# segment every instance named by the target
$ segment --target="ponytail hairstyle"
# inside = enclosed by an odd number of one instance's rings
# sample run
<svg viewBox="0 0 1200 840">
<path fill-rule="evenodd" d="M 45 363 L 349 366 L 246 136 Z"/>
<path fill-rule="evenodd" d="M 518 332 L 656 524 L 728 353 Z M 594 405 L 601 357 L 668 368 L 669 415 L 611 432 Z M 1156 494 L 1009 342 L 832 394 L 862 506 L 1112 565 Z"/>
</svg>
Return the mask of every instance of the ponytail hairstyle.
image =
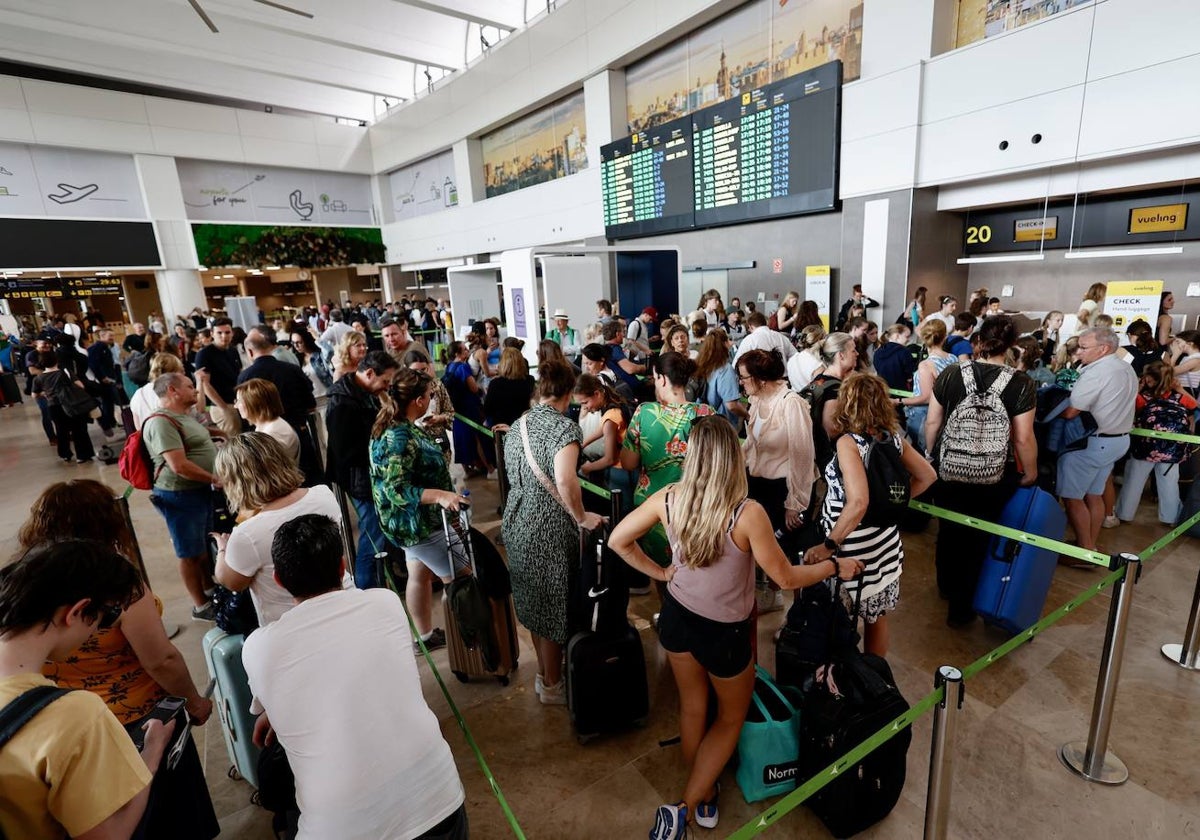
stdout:
<svg viewBox="0 0 1200 840">
<path fill-rule="evenodd" d="M 1011 317 L 1004 315 L 999 315 L 985 320 L 978 333 L 978 344 L 977 353 L 979 358 L 987 358 L 1005 355 L 1016 341 L 1017 332 Z"/>
<path fill-rule="evenodd" d="M 700 347 L 696 361 L 697 368 L 696 373 L 697 378 L 704 380 L 711 378 L 714 373 L 729 364 L 730 359 L 727 347 L 728 336 L 724 329 L 714 328 L 705 335 Z"/>
<path fill-rule="evenodd" d="M 684 459 L 681 478 L 674 491 L 672 528 L 680 537 L 685 563 L 689 568 L 705 568 L 716 562 L 722 555 L 726 531 L 735 510 L 748 496 L 745 461 L 733 426 L 721 416 L 701 416 L 693 421 L 687 441 L 687 455 Z"/>
<path fill-rule="evenodd" d="M 854 340 L 847 332 L 835 332 L 828 335 L 821 344 L 820 354 L 822 362 L 826 365 L 833 364 L 838 354 L 844 351 L 848 347 L 854 345 Z"/>
<path fill-rule="evenodd" d="M 397 372 L 390 387 L 380 397 L 381 407 L 371 432 L 372 439 L 378 439 L 402 417 L 406 414 L 410 404 L 426 394 L 433 379 L 426 373 L 408 368 L 401 368 Z"/>
<path fill-rule="evenodd" d="M 803 352 L 806 351 L 814 355 L 820 355 L 820 346 L 827 336 L 827 332 L 820 323 L 806 326 L 802 329 L 795 340 L 795 344 L 798 350 Z"/>
<path fill-rule="evenodd" d="M 574 388 L 574 394 L 581 396 L 590 396 L 598 393 L 602 395 L 604 404 L 604 410 L 615 408 L 623 410 L 626 406 L 626 402 L 615 389 L 610 386 L 605 379 L 586 373 L 578 375 Z"/>
<path fill-rule="evenodd" d="M 536 392 L 539 399 L 556 400 L 571 393 L 575 387 L 576 377 L 574 368 L 564 361 L 551 359 L 539 366 Z"/>
<path fill-rule="evenodd" d="M 1137 319 L 1129 325 L 1126 332 L 1133 346 L 1143 353 L 1159 351 L 1159 346 L 1152 328 L 1144 319 Z"/>
<path fill-rule="evenodd" d="M 456 361 L 461 354 L 468 347 L 463 341 L 451 341 L 451 343 L 442 349 L 442 355 L 440 360 L 443 365 L 446 365 L 453 361 Z"/>
<path fill-rule="evenodd" d="M 1031 336 L 1025 336 L 1018 339 L 1009 352 L 1009 365 L 1024 371 L 1030 371 L 1036 368 L 1041 357 L 1041 346 L 1037 339 Z"/>
</svg>

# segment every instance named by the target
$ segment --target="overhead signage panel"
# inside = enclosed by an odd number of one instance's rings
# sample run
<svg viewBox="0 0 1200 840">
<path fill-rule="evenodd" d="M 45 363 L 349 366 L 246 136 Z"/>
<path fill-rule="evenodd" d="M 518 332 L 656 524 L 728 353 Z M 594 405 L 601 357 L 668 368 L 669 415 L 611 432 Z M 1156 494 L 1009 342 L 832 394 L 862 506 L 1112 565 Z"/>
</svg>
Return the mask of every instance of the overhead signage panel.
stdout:
<svg viewBox="0 0 1200 840">
<path fill-rule="evenodd" d="M 144 219 L 148 217 L 133 156 L 92 151 L 0 142 L 0 216 L 28 218 L 42 217 L 116 219 Z"/>
<path fill-rule="evenodd" d="M 181 159 L 176 162 L 188 220 L 198 221 L 341 226 L 371 226 L 379 223 L 373 208 L 369 176 L 354 174 L 256 166 L 243 164 Z"/>
<path fill-rule="evenodd" d="M 1186 228 L 1188 203 L 1173 204 L 1134 208 L 1130 211 L 1129 234 L 1151 233 L 1175 231 L 1181 231 Z"/>
</svg>

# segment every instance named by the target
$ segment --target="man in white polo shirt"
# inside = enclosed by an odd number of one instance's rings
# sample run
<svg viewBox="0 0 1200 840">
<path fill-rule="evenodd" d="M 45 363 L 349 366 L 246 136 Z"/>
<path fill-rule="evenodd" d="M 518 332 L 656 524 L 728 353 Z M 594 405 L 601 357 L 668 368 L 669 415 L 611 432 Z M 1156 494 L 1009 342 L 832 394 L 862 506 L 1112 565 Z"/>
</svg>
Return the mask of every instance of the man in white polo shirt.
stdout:
<svg viewBox="0 0 1200 840">
<path fill-rule="evenodd" d="M 778 350 L 781 354 L 785 363 L 797 352 L 790 340 L 781 332 L 770 329 L 767 325 L 767 318 L 761 313 L 756 311 L 747 318 L 746 324 L 750 331 L 738 346 L 733 362 L 735 366 L 739 358 L 751 349 L 759 349 L 767 351 Z"/>
<path fill-rule="evenodd" d="M 1058 460 L 1057 488 L 1080 547 L 1094 551 L 1105 515 L 1103 495 L 1105 485 L 1114 465 L 1129 449 L 1129 432 L 1134 422 L 1138 378 L 1131 366 L 1115 355 L 1120 344 L 1116 333 L 1105 326 L 1084 330 L 1078 338 L 1076 357 L 1085 365 L 1071 392 L 1070 405 L 1061 416 L 1071 418 L 1085 411 L 1091 414 L 1097 425 L 1096 433 L 1089 437 L 1085 449 L 1064 453 Z"/>
</svg>

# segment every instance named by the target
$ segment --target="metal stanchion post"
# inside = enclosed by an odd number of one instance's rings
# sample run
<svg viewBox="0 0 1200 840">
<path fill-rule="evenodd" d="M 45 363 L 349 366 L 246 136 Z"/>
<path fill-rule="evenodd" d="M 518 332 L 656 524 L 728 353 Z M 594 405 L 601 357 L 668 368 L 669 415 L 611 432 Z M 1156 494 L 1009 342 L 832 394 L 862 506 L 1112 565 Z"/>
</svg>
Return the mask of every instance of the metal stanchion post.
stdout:
<svg viewBox="0 0 1200 840">
<path fill-rule="evenodd" d="M 964 697 L 963 673 L 953 666 L 943 665 L 935 672 L 935 687 L 945 687 L 941 702 L 934 707 L 933 730 L 931 742 L 930 769 L 925 813 L 924 840 L 945 840 L 947 833 L 952 784 L 954 748 L 958 714 L 961 709 Z"/>
<path fill-rule="evenodd" d="M 1163 656 L 1178 666 L 1188 670 L 1200 670 L 1200 618 L 1200 574 L 1198 576 L 1191 609 L 1183 643 L 1169 643 L 1162 646 L 1161 651 Z"/>
<path fill-rule="evenodd" d="M 357 552 L 356 546 L 352 529 L 348 497 L 344 490 L 336 485 L 332 485 L 339 504 L 342 521 L 342 535 L 345 555 L 352 577 L 354 573 L 354 568 Z"/>
<path fill-rule="evenodd" d="M 1113 569 L 1124 565 L 1125 573 L 1116 583 L 1111 602 L 1089 733 L 1086 741 L 1074 741 L 1063 744 L 1058 751 L 1059 758 L 1068 769 L 1089 781 L 1111 785 L 1123 784 L 1129 777 L 1128 769 L 1118 757 L 1107 751 L 1112 716 L 1136 578 L 1140 571 L 1140 558 L 1132 554 L 1119 554 L 1112 557 Z"/>
</svg>

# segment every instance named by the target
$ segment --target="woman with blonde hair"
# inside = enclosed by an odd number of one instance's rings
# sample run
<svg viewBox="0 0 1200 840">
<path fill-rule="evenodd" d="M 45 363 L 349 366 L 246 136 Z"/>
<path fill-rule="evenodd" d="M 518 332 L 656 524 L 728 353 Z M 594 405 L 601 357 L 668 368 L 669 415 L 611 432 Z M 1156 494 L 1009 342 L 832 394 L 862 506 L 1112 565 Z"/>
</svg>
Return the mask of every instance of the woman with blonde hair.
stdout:
<svg viewBox="0 0 1200 840">
<path fill-rule="evenodd" d="M 282 417 L 283 411 L 282 401 L 277 388 L 271 381 L 257 379 L 250 379 L 236 387 L 235 407 L 242 418 L 254 426 L 254 430 L 271 436 L 283 447 L 296 465 L 299 461 L 300 443 L 297 433 Z"/>
<path fill-rule="evenodd" d="M 781 302 L 775 314 L 777 330 L 790 336 L 794 331 L 795 324 L 799 311 L 799 295 L 797 291 L 789 290 Z"/>
<path fill-rule="evenodd" d="M 1092 320 L 1105 296 L 1107 291 L 1107 284 L 1100 282 L 1092 284 L 1086 292 L 1077 312 L 1077 323 L 1073 334 L 1077 335 L 1094 325 Z"/>
<path fill-rule="evenodd" d="M 680 801 L 658 807 L 653 837 L 668 840 L 686 836 L 688 822 L 712 829 L 718 822 L 718 778 L 735 748 L 753 692 L 754 666 L 751 643 L 755 570 L 758 566 L 783 589 L 798 589 L 837 575 L 850 581 L 863 566 L 853 558 L 830 558 L 828 562 L 792 567 L 774 537 L 770 521 L 760 504 L 748 498 L 745 463 L 735 430 L 725 419 L 701 417 L 692 424 L 687 457 L 679 480 L 662 488 L 621 521 L 609 538 L 609 546 L 631 566 L 666 586 L 658 627 L 660 642 L 665 649 L 679 691 L 681 746 L 690 773 Z M 638 540 L 657 527 L 664 527 L 673 550 L 670 564 L 662 567 L 639 547 Z M 709 690 L 715 691 L 717 710 L 711 726 L 707 725 Z"/>
<path fill-rule="evenodd" d="M 944 350 L 943 346 L 947 337 L 946 324 L 940 320 L 927 320 L 918 328 L 918 335 L 929 355 L 918 364 L 913 381 L 913 396 L 900 398 L 896 401 L 905 410 L 907 434 L 914 447 L 923 455 L 927 450 L 924 430 L 930 398 L 935 381 L 944 369 L 956 361 L 956 357 Z"/>
<path fill-rule="evenodd" d="M 910 495 L 916 498 L 936 481 L 936 472 L 924 457 L 905 441 L 885 380 L 873 374 L 854 374 L 841 384 L 835 420 L 839 433 L 834 458 L 823 470 L 828 487 L 821 512 L 822 531 L 827 535 L 825 541 L 805 552 L 805 563 L 818 563 L 838 555 L 851 557 L 864 564 L 863 576 L 842 588 L 843 599 L 852 607 L 861 588 L 861 602 L 858 614 L 864 620 L 864 651 L 886 657 L 889 641 L 886 617 L 898 605 L 904 551 L 897 525 L 863 524 L 871 501 L 865 461 L 875 447 L 894 447 L 910 477 Z"/>
<path fill-rule="evenodd" d="M 420 638 L 430 650 L 445 645 L 445 631 L 433 626 L 433 575 L 448 584 L 457 572 L 469 566 L 460 543 L 453 547 L 453 559 L 442 528 L 441 509 L 456 512 L 467 503 L 453 488 L 449 468 L 437 440 L 416 423 L 424 415 L 432 395 L 432 378 L 420 371 L 404 368 L 397 373 L 390 389 L 381 396 L 381 409 L 370 436 L 370 469 L 372 494 L 382 530 L 389 541 L 405 550 L 408 575 L 405 597 Z"/>
<path fill-rule="evenodd" d="M 356 372 L 360 363 L 368 351 L 368 344 L 366 336 L 357 330 L 349 330 L 338 343 L 333 353 L 334 371 L 333 377 L 335 381 L 348 373 Z"/>
<path fill-rule="evenodd" d="M 488 426 L 509 425 L 530 408 L 535 386 L 534 378 L 529 374 L 529 366 L 520 350 L 513 347 L 502 348 L 498 369 L 498 374 L 492 381 L 484 398 L 483 407 Z M 542 342 L 555 348 L 561 363 L 567 363 L 558 342 Z"/>
<path fill-rule="evenodd" d="M 304 478 L 295 461 L 276 439 L 264 433 L 255 431 L 234 436 L 217 452 L 214 470 L 222 485 L 230 510 L 249 516 L 228 534 L 216 534 L 217 548 L 215 579 L 233 592 L 249 589 L 261 627 L 272 623 L 294 606 L 293 597 L 275 579 L 271 551 L 272 540 L 279 526 L 307 513 L 327 516 L 341 527 L 342 519 L 339 506 L 329 486 L 303 487 Z M 353 580 L 345 573 L 342 588 L 352 588 Z"/>
<path fill-rule="evenodd" d="M 164 373 L 184 373 L 184 367 L 182 362 L 175 354 L 159 352 L 153 356 L 150 364 L 147 384 L 139 387 L 130 400 L 129 406 L 135 428 L 140 429 L 148 416 L 159 409 L 159 399 L 153 388 L 154 380 Z M 203 374 L 197 374 L 197 378 L 203 378 Z"/>
</svg>

